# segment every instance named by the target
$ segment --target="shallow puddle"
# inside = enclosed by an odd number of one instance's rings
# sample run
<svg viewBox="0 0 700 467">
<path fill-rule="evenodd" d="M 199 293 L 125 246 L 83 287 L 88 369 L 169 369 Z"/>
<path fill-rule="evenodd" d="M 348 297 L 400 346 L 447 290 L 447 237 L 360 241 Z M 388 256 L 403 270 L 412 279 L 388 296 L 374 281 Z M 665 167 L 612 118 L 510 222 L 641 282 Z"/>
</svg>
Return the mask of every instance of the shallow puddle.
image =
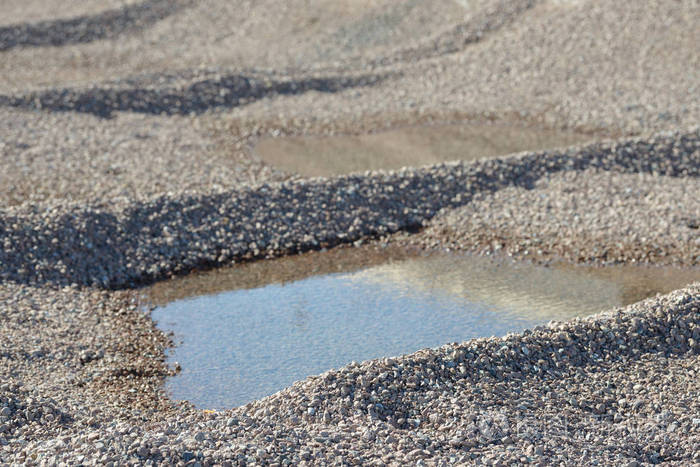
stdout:
<svg viewBox="0 0 700 467">
<path fill-rule="evenodd" d="M 529 150 L 536 150 L 567 146 L 589 141 L 591 137 L 583 134 L 523 126 L 472 123 L 464 124 L 405 127 L 363 135 L 344 135 L 325 137 L 288 137 L 263 139 L 254 148 L 254 152 L 264 161 L 283 170 L 305 176 L 328 176 L 382 169 L 398 169 L 405 166 L 413 167 L 455 160 L 473 160 L 486 157 L 494 157 Z"/>
<path fill-rule="evenodd" d="M 443 254 L 424 256 L 393 249 L 348 248 L 246 264 L 160 283 L 148 290 L 149 298 L 156 306 L 151 315 L 161 329 L 174 332 L 177 345 L 170 353 L 169 360 L 180 362 L 182 373 L 168 380 L 167 387 L 173 399 L 187 399 L 200 408 L 230 408 L 269 395 L 305 377 L 355 361 L 402 354 L 476 337 L 501 335 L 548 322 L 583 316 L 676 289 L 700 278 L 700 271 L 668 268 L 633 267 L 590 268 L 567 266 L 545 267 L 480 257 Z"/>
</svg>

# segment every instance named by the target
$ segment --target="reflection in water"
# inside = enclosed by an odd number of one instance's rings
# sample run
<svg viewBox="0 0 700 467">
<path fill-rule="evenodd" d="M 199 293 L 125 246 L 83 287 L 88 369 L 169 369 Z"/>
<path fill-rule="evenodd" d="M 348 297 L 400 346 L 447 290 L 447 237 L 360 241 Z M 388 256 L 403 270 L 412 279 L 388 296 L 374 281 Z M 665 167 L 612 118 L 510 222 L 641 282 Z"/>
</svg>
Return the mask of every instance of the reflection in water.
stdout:
<svg viewBox="0 0 700 467">
<path fill-rule="evenodd" d="M 162 328 L 174 331 L 179 344 L 170 357 L 182 363 L 182 373 L 168 381 L 168 387 L 175 399 L 187 399 L 204 408 L 234 407 L 275 392 L 295 381 L 353 361 L 407 353 L 423 348 L 484 336 L 503 335 L 555 319 L 561 320 L 590 314 L 661 292 L 668 292 L 700 278 L 700 271 L 635 267 L 588 268 L 569 266 L 544 267 L 473 256 L 441 255 L 423 256 L 396 249 L 347 248 L 243 265 L 157 284 L 149 290 L 150 299 L 159 306 L 151 314 Z"/>
<path fill-rule="evenodd" d="M 205 272 L 192 274 L 174 278 L 168 281 L 156 283 L 148 291 L 148 298 L 156 305 L 163 305 L 180 299 L 202 295 L 209 295 L 231 290 L 259 288 L 265 285 L 298 281 L 308 277 L 336 273 L 345 273 L 389 262 L 396 262 L 418 255 L 402 249 L 393 247 L 382 248 L 366 247 L 357 248 L 340 246 L 324 252 L 312 252 L 262 261 L 250 262 Z"/>
<path fill-rule="evenodd" d="M 298 328 L 304 329 L 308 328 L 308 324 L 310 320 L 310 314 L 308 310 L 308 303 L 304 302 L 296 304 L 294 308 L 293 319 L 293 325 Z"/>
<path fill-rule="evenodd" d="M 561 271 L 525 264 L 510 264 L 491 261 L 487 258 L 474 257 L 466 261 L 461 257 L 440 256 L 406 260 L 400 264 L 382 265 L 353 275 L 353 280 L 379 284 L 390 289 L 398 283 L 405 284 L 415 291 L 452 301 L 464 303 L 479 303 L 504 313 L 518 314 L 528 319 L 539 317 L 543 320 L 562 319 L 588 314 L 612 306 L 620 305 L 618 286 L 590 276 L 583 282 L 580 273 Z"/>
<path fill-rule="evenodd" d="M 486 157 L 494 157 L 523 151 L 564 147 L 589 141 L 591 136 L 570 132 L 525 126 L 485 123 L 461 124 L 404 127 L 375 133 L 360 135 L 344 135 L 324 137 L 287 137 L 261 140 L 254 148 L 255 153 L 266 162 L 289 172 L 309 176 L 328 176 L 384 169 L 397 169 L 407 166 L 413 167 L 455 160 L 473 160 Z"/>
</svg>

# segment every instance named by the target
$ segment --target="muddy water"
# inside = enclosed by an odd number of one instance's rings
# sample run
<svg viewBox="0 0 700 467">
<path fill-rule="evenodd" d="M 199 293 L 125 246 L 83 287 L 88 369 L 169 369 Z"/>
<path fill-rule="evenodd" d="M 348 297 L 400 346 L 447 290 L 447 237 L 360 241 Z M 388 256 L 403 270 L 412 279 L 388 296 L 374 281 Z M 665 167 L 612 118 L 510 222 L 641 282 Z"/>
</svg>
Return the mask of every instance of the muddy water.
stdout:
<svg viewBox="0 0 700 467">
<path fill-rule="evenodd" d="M 383 169 L 398 169 L 405 166 L 419 166 L 455 160 L 473 160 L 486 157 L 494 157 L 522 151 L 568 146 L 588 141 L 590 136 L 576 133 L 522 126 L 487 124 L 462 124 L 407 127 L 363 135 L 344 135 L 328 137 L 291 137 L 263 139 L 254 148 L 254 153 L 267 163 L 289 172 L 311 177 L 316 176 L 327 176 Z"/>
<path fill-rule="evenodd" d="M 658 293 L 668 292 L 700 278 L 700 271 L 637 267 L 590 268 L 566 266 L 545 267 L 480 257 L 448 255 L 415 255 L 398 249 L 343 249 L 259 262 L 190 276 L 159 284 L 148 291 L 151 301 L 158 306 L 151 313 L 161 329 L 174 332 L 177 344 L 168 357 L 182 365 L 182 373 L 166 382 L 172 398 L 189 400 L 201 408 L 231 408 L 273 393 L 305 377 L 355 361 L 402 354 L 475 337 L 505 334 L 550 321 L 588 315 L 611 307 L 624 305 Z"/>
</svg>

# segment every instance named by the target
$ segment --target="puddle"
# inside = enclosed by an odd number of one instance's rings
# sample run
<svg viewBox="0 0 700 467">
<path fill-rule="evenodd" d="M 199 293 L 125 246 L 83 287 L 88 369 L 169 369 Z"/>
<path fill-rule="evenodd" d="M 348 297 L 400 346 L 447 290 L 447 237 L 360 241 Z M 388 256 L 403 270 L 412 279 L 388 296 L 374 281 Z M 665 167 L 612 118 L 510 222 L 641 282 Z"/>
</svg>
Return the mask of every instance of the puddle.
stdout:
<svg viewBox="0 0 700 467">
<path fill-rule="evenodd" d="M 671 268 L 627 267 L 590 268 L 569 266 L 545 267 L 472 256 L 446 255 L 417 256 L 397 249 L 376 249 L 368 247 L 340 249 L 242 265 L 155 284 L 147 293 L 156 306 L 151 315 L 161 329 L 174 332 L 177 347 L 170 351 L 169 360 L 181 363 L 182 372 L 165 383 L 172 398 L 189 400 L 199 408 L 218 409 L 235 407 L 271 394 L 303 378 L 356 361 L 398 355 L 476 337 L 503 335 L 550 321 L 568 319 L 631 303 L 658 293 L 665 293 L 700 279 L 700 270 L 679 270 Z"/>
<path fill-rule="evenodd" d="M 590 136 L 582 134 L 522 126 L 487 124 L 462 124 L 407 127 L 363 135 L 344 135 L 328 137 L 287 137 L 263 139 L 255 146 L 254 151 L 264 162 L 287 171 L 309 177 L 338 175 L 369 170 L 396 169 L 406 166 L 414 167 L 456 160 L 473 160 L 486 157 L 494 157 L 529 150 L 536 150 L 567 146 L 590 141 Z"/>
</svg>

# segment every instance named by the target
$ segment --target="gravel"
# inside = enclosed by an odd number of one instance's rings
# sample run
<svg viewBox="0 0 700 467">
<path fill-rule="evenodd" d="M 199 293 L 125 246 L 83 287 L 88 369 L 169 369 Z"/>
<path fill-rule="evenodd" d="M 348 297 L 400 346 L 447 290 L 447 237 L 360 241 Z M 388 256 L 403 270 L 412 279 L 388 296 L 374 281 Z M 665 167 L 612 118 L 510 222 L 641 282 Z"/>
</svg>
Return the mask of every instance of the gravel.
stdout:
<svg viewBox="0 0 700 467">
<path fill-rule="evenodd" d="M 448 248 L 452 250 L 476 250 L 483 254 L 501 253 L 538 260 L 562 258 L 575 263 L 646 263 L 697 266 L 700 262 L 700 182 L 695 178 L 684 178 L 644 174 L 623 174 L 595 169 L 569 171 L 540 179 L 531 186 L 514 186 L 491 193 L 478 193 L 467 206 L 442 211 L 419 236 L 407 238 L 407 243 L 430 248 Z"/>
<path fill-rule="evenodd" d="M 126 287 L 197 267 L 328 246 L 416 227 L 446 206 L 459 215 L 474 203 L 515 190 L 549 193 L 558 200 L 584 177 L 592 182 L 583 200 L 619 200 L 620 184 L 645 180 L 644 189 L 654 193 L 658 183 L 669 182 L 671 196 L 697 186 L 698 130 L 548 152 L 394 172 L 277 183 L 218 195 L 161 196 L 149 201 L 112 205 L 57 204 L 44 209 L 27 204 L 3 210 L 2 346 L 0 352 L 5 370 L 0 400 L 3 407 L 0 458 L 3 462 L 143 463 L 146 459 L 160 463 L 311 463 L 357 460 L 364 463 L 463 462 L 684 462 L 694 459 L 699 446 L 697 369 L 700 352 L 700 309 L 698 285 L 587 320 L 552 325 L 505 338 L 479 339 L 395 358 L 353 364 L 308 379 L 267 398 L 230 411 L 212 413 L 170 402 L 162 391 L 163 378 L 176 372 L 163 362 L 168 339 L 143 312 L 138 290 L 113 291 L 83 286 Z M 673 245 L 661 241 L 683 230 L 661 229 L 651 221 L 640 226 L 652 235 L 641 248 L 668 248 L 666 257 L 677 253 Z M 650 203 L 677 213 L 664 198 L 637 196 L 621 209 L 649 210 Z M 589 231 L 606 233 L 607 212 L 584 224 Z M 565 220 L 576 214 L 564 197 L 560 214 Z M 490 212 L 508 212 L 506 208 L 494 204 Z M 682 200 L 694 213 L 693 201 Z"/>
<path fill-rule="evenodd" d="M 92 285 L 114 288 L 128 287 L 199 268 L 245 259 L 268 257 L 331 246 L 418 228 L 442 208 L 468 205 L 474 196 L 511 187 L 530 187 L 539 179 L 553 173 L 577 171 L 592 168 L 634 177 L 682 177 L 689 199 L 697 191 L 700 153 L 700 130 L 659 135 L 649 139 L 634 139 L 607 144 L 596 144 L 561 152 L 526 153 L 516 157 L 482 160 L 471 164 L 453 163 L 403 171 L 295 181 L 212 195 L 189 194 L 178 197 L 166 195 L 141 202 L 104 205 L 70 204 L 47 207 L 23 206 L 3 210 L 0 234 L 2 244 L 0 277 L 7 281 L 37 284 L 46 283 Z M 670 243 L 663 257 L 686 251 L 684 259 L 691 264 L 697 259 L 696 232 L 687 225 L 678 226 L 685 234 L 678 244 Z M 658 249 L 675 231 L 666 236 L 651 223 L 641 233 L 650 236 L 639 247 L 644 250 Z M 600 189 L 586 194 L 602 203 L 613 202 L 615 194 Z M 692 201 L 684 215 L 694 216 L 698 204 Z M 590 224 L 590 230 L 606 229 L 604 216 L 598 224 Z M 649 209 L 637 196 L 638 210 Z M 680 216 L 677 208 L 668 208 Z"/>
<path fill-rule="evenodd" d="M 114 38 L 125 33 L 134 32 L 151 25 L 176 12 L 184 2 L 174 2 L 166 0 L 150 0 L 137 4 L 124 6 L 118 9 L 109 10 L 92 15 L 85 15 L 64 19 L 48 20 L 32 23 L 21 23 L 14 25 L 0 26 L 0 52 L 17 47 L 60 46 L 70 44 L 91 42 L 103 39 Z"/>
<path fill-rule="evenodd" d="M 137 200 L 164 193 L 191 190 L 217 192 L 262 180 L 280 180 L 286 178 L 275 170 L 245 156 L 239 139 L 210 136 L 208 117 L 191 118 L 178 116 L 156 117 L 133 113 L 105 121 L 81 114 L 34 112 L 30 113 L 13 109 L 0 109 L 0 154 L 0 199 L 5 207 L 23 204 L 46 205 L 61 202 L 116 202 L 120 199 Z"/>
<path fill-rule="evenodd" d="M 167 399 L 162 381 L 177 371 L 164 363 L 170 339 L 155 327 L 134 287 L 188 271 L 376 238 L 430 248 L 461 248 L 524 257 L 538 261 L 644 262 L 698 267 L 698 175 L 700 163 L 698 82 L 698 1 L 451 1 L 332 0 L 166 2 L 88 1 L 66 7 L 65 1 L 9 1 L 0 23 L 0 377 L 0 464 L 200 465 L 267 464 L 616 464 L 700 464 L 700 284 L 587 319 L 549 325 L 503 338 L 478 339 L 398 357 L 351 364 L 299 382 L 275 395 L 239 408 L 213 413 Z M 260 138 L 365 133 L 406 124 L 492 122 L 582 131 L 603 142 L 474 162 L 314 179 L 283 173 L 257 159 L 249 149 Z"/>
</svg>

